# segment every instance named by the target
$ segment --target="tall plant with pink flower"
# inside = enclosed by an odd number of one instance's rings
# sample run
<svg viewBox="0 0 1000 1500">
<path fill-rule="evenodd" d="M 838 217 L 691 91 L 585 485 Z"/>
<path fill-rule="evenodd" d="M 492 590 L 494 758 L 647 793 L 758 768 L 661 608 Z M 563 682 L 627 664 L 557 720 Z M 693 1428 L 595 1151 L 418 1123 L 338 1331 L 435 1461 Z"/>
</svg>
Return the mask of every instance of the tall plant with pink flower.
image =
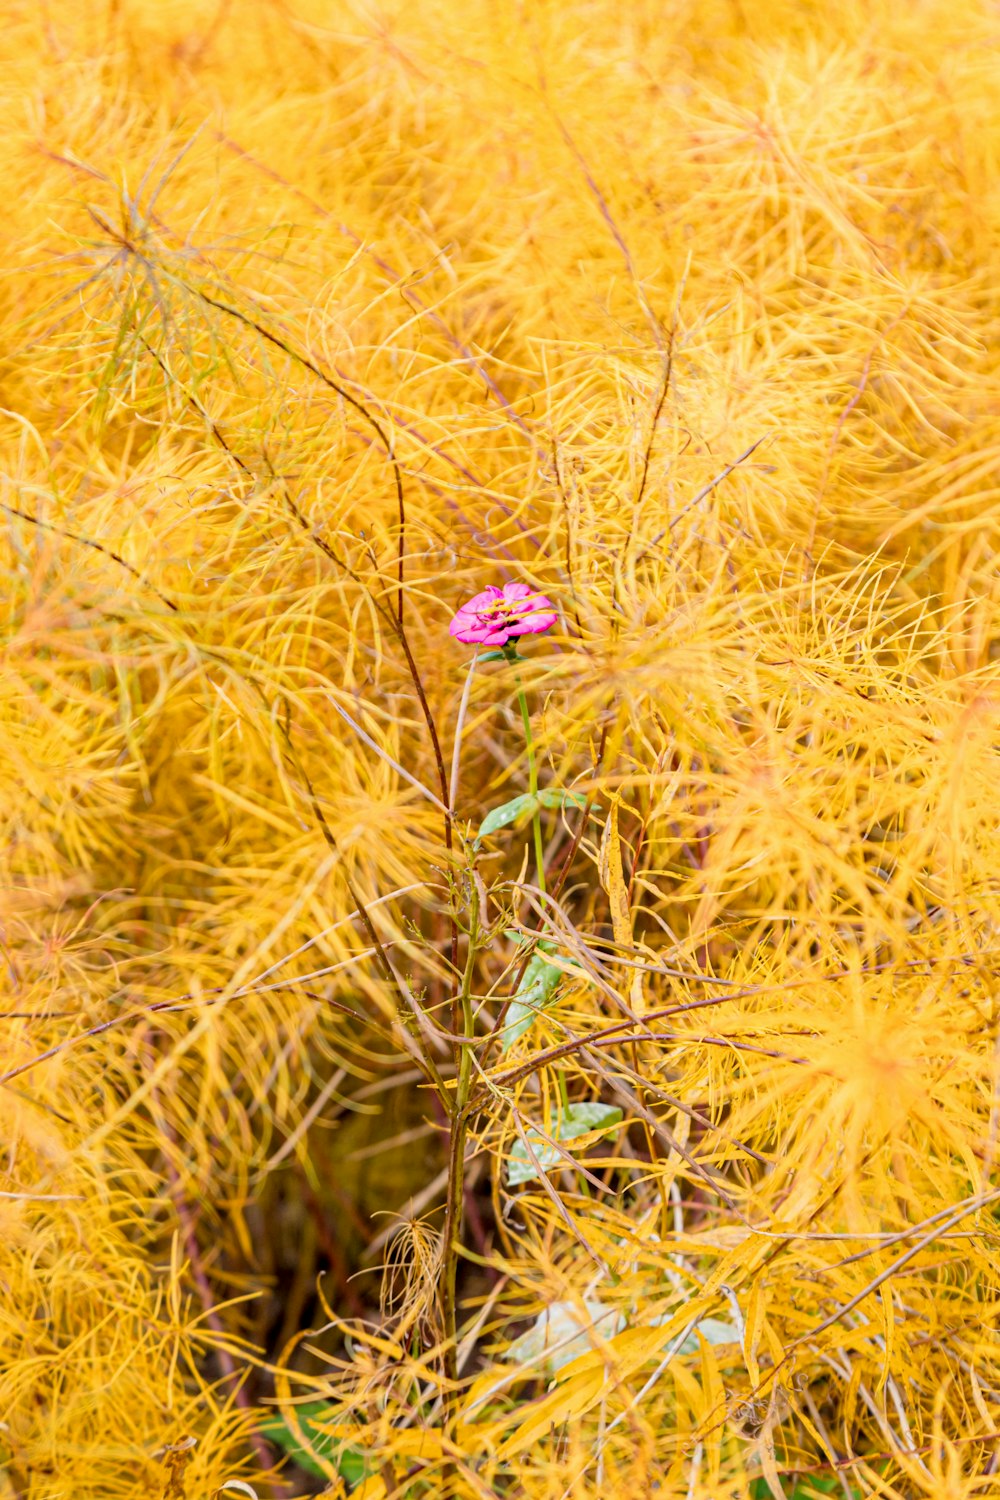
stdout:
<svg viewBox="0 0 1000 1500">
<path fill-rule="evenodd" d="M 524 583 L 514 582 L 499 587 L 491 585 L 461 606 L 451 621 L 450 632 L 455 638 L 469 644 L 499 648 L 479 657 L 479 661 L 503 659 L 512 662 L 518 660 L 517 642 L 522 636 L 545 633 L 557 623 L 558 615 L 551 600 Z M 546 888 L 540 813 L 542 805 L 554 806 L 567 799 L 562 793 L 539 793 L 536 753 L 527 703 L 521 680 L 516 677 L 516 691 L 524 729 L 529 777 L 528 797 L 518 797 L 489 814 L 480 830 L 480 837 L 531 813 L 538 889 L 544 897 Z"/>
<path fill-rule="evenodd" d="M 558 613 L 551 599 L 525 584 L 516 582 L 486 588 L 457 609 L 449 628 L 454 639 L 489 650 L 474 656 L 466 686 L 467 696 L 476 664 L 500 659 L 512 664 L 520 660 L 518 645 L 523 636 L 544 634 L 558 622 Z M 537 886 L 542 902 L 547 900 L 541 809 L 573 805 L 586 809 L 590 805 L 582 794 L 561 788 L 539 788 L 537 758 L 526 696 L 520 676 L 515 674 L 515 686 L 525 737 L 529 786 L 526 792 L 489 811 L 482 821 L 473 848 L 477 850 L 483 838 L 531 816 Z M 445 1328 L 450 1340 L 455 1338 L 455 1282 L 457 1247 L 462 1221 L 463 1168 L 472 1070 L 470 1045 L 460 1048 L 451 1137 L 441 1284 Z M 514 993 L 498 1019 L 496 1029 L 503 1052 L 531 1026 L 537 1014 L 553 1002 L 564 971 L 548 960 L 556 945 L 545 939 L 517 939 L 525 945 Z M 560 1104 L 551 1128 L 556 1139 L 566 1140 L 613 1128 L 621 1118 L 621 1109 L 598 1102 L 570 1103 L 563 1070 L 556 1070 Z M 561 1150 L 546 1132 L 514 1149 L 509 1169 L 509 1184 L 531 1179 L 540 1169 L 540 1158 L 550 1164 L 563 1160 Z M 470 987 L 471 964 L 485 914 L 480 909 L 480 882 L 469 881 L 469 958 L 459 998 L 463 1032 L 471 1038 L 476 1028 Z M 452 802 L 461 740 L 461 719 L 467 697 L 463 695 L 453 771 Z"/>
</svg>

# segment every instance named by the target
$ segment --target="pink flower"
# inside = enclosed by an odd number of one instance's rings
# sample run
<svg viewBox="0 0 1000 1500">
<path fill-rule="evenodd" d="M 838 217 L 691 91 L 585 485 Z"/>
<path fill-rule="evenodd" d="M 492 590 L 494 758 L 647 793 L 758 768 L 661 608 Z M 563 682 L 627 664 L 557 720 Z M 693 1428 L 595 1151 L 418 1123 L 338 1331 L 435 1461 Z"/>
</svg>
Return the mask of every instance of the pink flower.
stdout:
<svg viewBox="0 0 1000 1500">
<path fill-rule="evenodd" d="M 550 600 L 522 583 L 507 583 L 500 589 L 492 585 L 472 598 L 457 611 L 449 627 L 451 635 L 463 642 L 491 646 L 505 646 L 512 637 L 545 632 L 555 624 L 558 617 Z"/>
</svg>

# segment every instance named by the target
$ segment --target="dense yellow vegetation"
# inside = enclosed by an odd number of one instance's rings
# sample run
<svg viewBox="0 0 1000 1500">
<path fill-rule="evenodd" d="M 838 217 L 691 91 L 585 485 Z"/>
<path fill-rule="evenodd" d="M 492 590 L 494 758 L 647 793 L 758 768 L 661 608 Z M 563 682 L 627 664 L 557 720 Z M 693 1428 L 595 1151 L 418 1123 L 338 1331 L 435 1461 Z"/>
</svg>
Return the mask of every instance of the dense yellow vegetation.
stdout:
<svg viewBox="0 0 1000 1500">
<path fill-rule="evenodd" d="M 519 1497 L 966 1496 L 1000 1493 L 998 881 L 1000 572 L 1000 12 L 987 0 L 8 0 L 2 8 L 0 903 L 0 1494 L 4 1500 L 301 1495 Z M 477 663 L 447 625 L 470 594 L 517 579 L 555 600 L 560 623 L 508 659 Z M 529 789 L 520 688 L 537 748 L 544 891 L 529 820 L 475 838 L 487 813 Z"/>
</svg>

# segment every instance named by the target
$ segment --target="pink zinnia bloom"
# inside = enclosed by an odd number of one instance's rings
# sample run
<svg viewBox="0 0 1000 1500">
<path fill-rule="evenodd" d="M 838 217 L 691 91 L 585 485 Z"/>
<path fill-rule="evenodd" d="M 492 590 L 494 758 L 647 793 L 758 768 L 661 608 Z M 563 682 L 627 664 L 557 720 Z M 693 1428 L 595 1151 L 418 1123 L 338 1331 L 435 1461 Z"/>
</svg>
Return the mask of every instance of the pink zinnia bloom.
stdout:
<svg viewBox="0 0 1000 1500">
<path fill-rule="evenodd" d="M 451 634 L 462 642 L 492 646 L 505 646 L 511 638 L 548 631 L 558 619 L 551 600 L 522 583 L 507 583 L 500 589 L 492 585 L 472 598 L 458 610 L 449 627 Z"/>
</svg>

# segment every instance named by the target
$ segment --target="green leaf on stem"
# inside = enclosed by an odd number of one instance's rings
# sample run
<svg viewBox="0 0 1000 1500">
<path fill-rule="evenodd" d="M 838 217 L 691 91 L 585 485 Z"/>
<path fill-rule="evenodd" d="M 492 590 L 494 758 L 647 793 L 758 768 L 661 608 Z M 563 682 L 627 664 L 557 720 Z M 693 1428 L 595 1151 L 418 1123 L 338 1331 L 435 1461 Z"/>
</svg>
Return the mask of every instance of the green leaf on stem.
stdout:
<svg viewBox="0 0 1000 1500">
<path fill-rule="evenodd" d="M 548 1372 L 554 1372 L 595 1347 L 594 1331 L 604 1339 L 612 1338 L 626 1328 L 626 1319 L 621 1313 L 595 1299 L 585 1299 L 582 1304 L 561 1300 L 547 1305 L 538 1316 L 533 1326 L 508 1346 L 500 1355 L 504 1360 L 525 1364 L 536 1363 Z"/>
<path fill-rule="evenodd" d="M 785 1490 L 786 1500 L 818 1500 L 827 1496 L 844 1496 L 845 1487 L 840 1475 L 807 1475 L 799 1477 L 792 1475 L 791 1480 L 791 1488 Z M 759 1477 L 751 1481 L 749 1492 L 751 1500 L 772 1500 L 772 1492 L 766 1479 Z M 847 1485 L 847 1491 L 859 1500 L 862 1492 L 853 1485 Z"/>
<path fill-rule="evenodd" d="M 569 805 L 583 809 L 586 805 L 587 800 L 584 794 L 563 788 L 551 788 L 542 790 L 538 794 L 538 801 L 542 807 L 553 808 Z"/>
<path fill-rule="evenodd" d="M 506 1054 L 514 1043 L 529 1030 L 540 1011 L 553 1001 L 558 984 L 563 976 L 563 971 L 548 962 L 542 953 L 535 953 L 528 962 L 517 990 L 509 1006 L 503 1028 L 502 1053 Z"/>
<path fill-rule="evenodd" d="M 516 1040 L 525 1034 L 542 1010 L 553 1002 L 561 978 L 566 977 L 566 968 L 584 972 L 578 960 L 560 955 L 560 964 L 553 964 L 546 956 L 559 953 L 559 944 L 549 939 L 531 937 L 512 929 L 506 929 L 504 934 L 519 947 L 534 946 L 534 951 L 508 1007 L 502 1031 L 501 1051 L 505 1055 Z"/>
<path fill-rule="evenodd" d="M 477 837 L 480 840 L 504 827 L 526 821 L 542 808 L 555 808 L 567 805 L 582 808 L 587 804 L 583 794 L 560 788 L 544 789 L 536 795 L 529 793 L 519 795 L 489 812 L 480 827 Z"/>
<path fill-rule="evenodd" d="M 572 1104 L 561 1111 L 555 1127 L 548 1134 L 553 1141 L 568 1141 L 597 1131 L 604 1132 L 618 1125 L 622 1118 L 622 1111 L 619 1107 L 593 1103 Z M 538 1170 L 567 1165 L 564 1155 L 535 1130 L 529 1130 L 526 1136 L 535 1160 L 530 1160 L 524 1140 L 517 1141 L 511 1151 L 508 1166 L 508 1182 L 511 1187 L 530 1180 L 538 1176 Z"/>
<path fill-rule="evenodd" d="M 525 947 L 533 944 L 538 951 L 544 953 L 553 953 L 557 951 L 557 944 L 549 939 L 537 939 L 530 935 L 513 929 L 504 929 L 505 936 L 519 947 Z"/>
<path fill-rule="evenodd" d="M 676 1351 L 680 1355 L 697 1354 L 700 1348 L 699 1335 L 710 1345 L 719 1346 L 740 1343 L 740 1333 L 735 1324 L 724 1320 L 707 1317 L 698 1322 L 695 1329 L 683 1342 Z M 672 1309 L 660 1316 L 644 1319 L 644 1326 L 649 1327 L 661 1326 L 674 1318 L 675 1310 Z"/>
<path fill-rule="evenodd" d="M 339 1473 L 349 1487 L 357 1485 L 372 1472 L 365 1455 L 360 1451 L 317 1429 L 316 1424 L 336 1419 L 334 1409 L 323 1401 L 294 1407 L 295 1425 L 283 1415 L 276 1415 L 260 1425 L 261 1434 L 283 1450 L 305 1473 L 328 1479 L 331 1466 Z"/>
<path fill-rule="evenodd" d="M 477 838 L 481 839 L 504 827 L 532 817 L 540 805 L 539 799 L 528 792 L 518 796 L 492 810 L 482 822 Z"/>
</svg>

